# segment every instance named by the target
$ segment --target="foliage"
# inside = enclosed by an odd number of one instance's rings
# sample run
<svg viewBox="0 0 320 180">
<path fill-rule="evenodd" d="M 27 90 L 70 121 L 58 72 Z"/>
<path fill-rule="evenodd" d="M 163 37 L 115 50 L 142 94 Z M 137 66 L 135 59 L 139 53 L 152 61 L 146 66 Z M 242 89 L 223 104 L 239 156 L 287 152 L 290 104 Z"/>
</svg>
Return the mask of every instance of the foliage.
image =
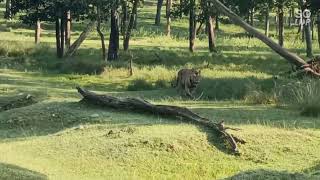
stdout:
<svg viewBox="0 0 320 180">
<path fill-rule="evenodd" d="M 318 117 L 320 114 L 320 81 L 315 79 L 304 79 L 297 82 L 291 82 L 287 84 L 282 85 L 279 89 L 278 91 L 278 95 L 282 103 L 293 107 L 300 111 L 301 111 L 301 115 Z"/>
</svg>

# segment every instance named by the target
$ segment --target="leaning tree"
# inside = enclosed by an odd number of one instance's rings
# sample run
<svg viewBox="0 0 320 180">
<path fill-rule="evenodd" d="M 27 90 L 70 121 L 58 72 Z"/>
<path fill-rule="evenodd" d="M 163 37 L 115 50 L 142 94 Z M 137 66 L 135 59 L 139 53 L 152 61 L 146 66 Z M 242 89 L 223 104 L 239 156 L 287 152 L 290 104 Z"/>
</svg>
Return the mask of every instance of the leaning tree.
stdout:
<svg viewBox="0 0 320 180">
<path fill-rule="evenodd" d="M 298 67 L 302 67 L 306 73 L 310 73 L 311 75 L 316 77 L 320 77 L 319 69 L 314 69 L 318 66 L 313 66 L 313 61 L 309 62 L 312 64 L 308 64 L 304 59 L 282 47 L 271 39 L 266 36 L 262 33 L 257 30 L 244 21 L 236 14 L 228 8 L 222 3 L 218 0 L 209 0 L 215 4 L 215 8 L 222 13 L 227 16 L 236 24 L 240 26 L 252 35 L 254 36 L 263 42 L 273 50 L 285 59 L 292 64 L 296 65 Z M 318 63 L 320 62 L 320 58 L 317 58 Z"/>
</svg>

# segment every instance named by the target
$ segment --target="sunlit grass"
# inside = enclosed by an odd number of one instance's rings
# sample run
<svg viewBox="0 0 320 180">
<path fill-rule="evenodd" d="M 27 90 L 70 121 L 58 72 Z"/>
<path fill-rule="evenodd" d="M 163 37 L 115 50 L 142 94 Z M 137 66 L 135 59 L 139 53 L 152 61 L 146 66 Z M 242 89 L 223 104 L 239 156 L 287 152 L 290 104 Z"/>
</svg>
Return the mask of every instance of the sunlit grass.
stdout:
<svg viewBox="0 0 320 180">
<path fill-rule="evenodd" d="M 235 179 L 247 178 L 318 179 L 320 156 L 318 152 L 320 145 L 320 122 L 318 118 L 300 116 L 300 111 L 291 110 L 286 107 L 279 108 L 270 98 L 275 87 L 273 76 L 291 69 L 290 65 L 259 40 L 247 38 L 243 29 L 231 24 L 222 24 L 217 36 L 217 53 L 212 54 L 208 52 L 206 35 L 200 34 L 196 39 L 196 53 L 188 53 L 188 23 L 186 18 L 174 20 L 172 26 L 173 33 L 171 38 L 164 36 L 164 17 L 160 27 L 153 26 L 155 7 L 146 6 L 138 12 L 138 29 L 133 32 L 129 53 L 120 51 L 120 61 L 104 63 L 101 59 L 100 42 L 96 32 L 91 33 L 74 58 L 68 59 L 58 59 L 55 54 L 55 40 L 52 24 L 44 24 L 40 45 L 34 45 L 33 29 L 14 20 L 9 22 L 0 18 L 0 97 L 4 98 L 22 93 L 32 94 L 39 100 L 37 104 L 0 113 L 0 178 L 12 179 L 17 178 L 80 179 L 218 179 L 236 176 Z M 243 129 L 232 133 L 246 140 L 248 144 L 240 145 L 241 156 L 234 156 L 225 151 L 224 145 L 218 139 L 211 130 L 188 122 L 162 117 L 88 106 L 78 102 L 81 98 L 76 90 L 77 85 L 99 93 L 122 97 L 134 97 L 143 98 L 153 103 L 182 106 L 216 122 L 225 121 L 226 125 Z M 197 91 L 197 95 L 203 94 L 199 101 L 194 101 L 180 97 L 170 84 L 180 68 L 201 68 L 203 80 Z M 285 47 L 305 57 L 305 45 L 295 34 L 296 29 L 286 27 Z M 72 40 L 78 37 L 84 24 L 74 22 Z M 128 64 L 133 55 L 133 76 L 129 76 Z M 104 68 L 101 74 L 95 74 L 95 67 Z M 276 42 L 275 29 L 272 25 L 271 32 L 272 37 Z M 316 42 L 314 41 L 315 53 L 319 53 Z M 105 30 L 106 41 L 109 37 L 109 32 Z M 90 65 L 93 70 L 84 74 Z"/>
</svg>

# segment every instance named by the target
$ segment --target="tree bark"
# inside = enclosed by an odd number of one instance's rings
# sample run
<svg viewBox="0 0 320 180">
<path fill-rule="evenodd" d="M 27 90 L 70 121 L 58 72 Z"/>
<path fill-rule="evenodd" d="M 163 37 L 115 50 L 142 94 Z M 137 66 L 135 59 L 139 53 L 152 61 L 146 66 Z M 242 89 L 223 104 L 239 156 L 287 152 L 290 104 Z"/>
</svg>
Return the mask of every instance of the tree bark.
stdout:
<svg viewBox="0 0 320 180">
<path fill-rule="evenodd" d="M 190 4 L 189 17 L 189 50 L 190 52 L 194 52 L 195 48 L 196 29 L 196 17 L 195 10 L 196 6 L 195 8 L 196 3 L 195 5 L 195 0 L 190 0 Z"/>
<path fill-rule="evenodd" d="M 100 37 L 101 43 L 102 55 L 102 59 L 103 61 L 107 61 L 106 50 L 105 39 L 104 35 L 101 30 L 101 24 L 102 20 L 101 15 L 101 8 L 99 7 L 97 7 L 97 31 Z"/>
<path fill-rule="evenodd" d="M 278 8 L 278 20 L 279 26 L 278 24 L 279 30 L 278 38 L 279 44 L 282 48 L 284 45 L 284 14 L 283 7 L 281 4 Z"/>
<path fill-rule="evenodd" d="M 71 11 L 69 11 L 71 10 L 67 11 L 66 16 L 66 21 L 65 36 L 66 36 L 65 39 L 65 45 L 67 49 L 69 49 L 71 44 Z"/>
<path fill-rule="evenodd" d="M 307 23 L 304 28 L 304 30 L 306 41 L 306 49 L 307 57 L 312 58 L 313 56 L 312 40 L 311 30 L 311 26 L 310 23 Z"/>
<path fill-rule="evenodd" d="M 250 24 L 253 28 L 254 26 L 254 9 L 253 7 L 250 11 Z"/>
<path fill-rule="evenodd" d="M 171 12 L 172 4 L 172 0 L 166 0 L 166 17 L 167 21 L 166 28 L 166 34 L 169 38 L 171 35 Z"/>
<path fill-rule="evenodd" d="M 62 58 L 61 44 L 61 40 L 60 21 L 59 16 L 56 16 L 55 22 L 56 36 L 56 42 L 57 56 L 58 58 Z"/>
<path fill-rule="evenodd" d="M 40 43 L 41 33 L 41 21 L 39 20 L 37 20 L 35 28 L 35 43 L 38 44 Z"/>
<path fill-rule="evenodd" d="M 139 0 L 134 0 L 133 3 L 133 5 L 130 19 L 126 34 L 126 35 L 124 39 L 124 44 L 123 42 L 124 49 L 126 52 L 129 48 L 129 43 L 133 27 L 134 27 L 135 18 L 136 18 L 137 11 Z"/>
<path fill-rule="evenodd" d="M 122 3 L 121 7 L 122 9 L 122 13 L 121 28 L 121 32 L 122 36 L 125 36 L 127 30 L 128 18 L 128 9 L 126 0 L 122 0 L 121 3 Z"/>
<path fill-rule="evenodd" d="M 227 16 L 236 24 L 240 26 L 248 32 L 250 33 L 259 39 L 263 42 L 273 50 L 285 59 L 291 63 L 296 65 L 297 66 L 301 66 L 306 64 L 306 62 L 301 58 L 295 54 L 288 51 L 280 46 L 271 39 L 267 37 L 263 34 L 258 31 L 254 28 L 252 27 L 244 21 L 237 15 L 229 9 L 223 4 L 218 0 L 210 0 L 215 3 L 216 7 L 219 11 Z"/>
<path fill-rule="evenodd" d="M 185 0 L 180 0 L 179 5 L 179 17 L 182 18 L 183 16 L 183 12 L 184 6 L 183 8 Z"/>
<path fill-rule="evenodd" d="M 270 27 L 270 20 L 269 9 L 269 5 L 267 5 L 267 7 L 265 11 L 265 36 L 269 37 Z"/>
<path fill-rule="evenodd" d="M 66 56 L 70 57 L 74 55 L 82 43 L 87 37 L 94 27 L 95 27 L 96 21 L 90 21 L 86 28 L 84 30 L 80 35 L 78 39 L 71 45 L 66 54 Z"/>
<path fill-rule="evenodd" d="M 109 41 L 108 58 L 109 61 L 116 60 L 118 59 L 119 41 L 119 29 L 118 22 L 119 18 L 116 9 L 112 9 L 114 10 L 111 10 L 111 29 Z"/>
<path fill-rule="evenodd" d="M 215 30 L 220 30 L 220 25 L 219 18 L 219 14 L 217 14 L 215 18 L 216 18 L 215 23 L 216 23 L 215 28 Z"/>
<path fill-rule="evenodd" d="M 163 3 L 163 0 L 158 0 L 157 3 L 157 10 L 155 20 L 155 24 L 156 26 L 160 26 L 161 20 L 161 11 Z"/>
<path fill-rule="evenodd" d="M 11 8 L 12 4 L 11 0 L 6 0 L 6 9 L 4 14 L 4 18 L 8 20 L 11 20 L 12 16 L 12 13 Z"/>
<path fill-rule="evenodd" d="M 317 17 L 317 26 L 318 38 L 318 42 L 320 48 L 320 12 L 318 12 Z"/>
<path fill-rule="evenodd" d="M 217 123 L 213 122 L 206 118 L 204 118 L 194 113 L 188 109 L 176 106 L 162 105 L 155 105 L 148 102 L 144 100 L 135 98 L 128 98 L 122 99 L 106 95 L 99 95 L 94 93 L 78 87 L 77 89 L 79 93 L 83 96 L 82 102 L 88 103 L 102 107 L 113 108 L 119 110 L 125 110 L 129 111 L 153 114 L 168 117 L 173 117 L 184 120 L 189 122 L 190 121 L 210 128 L 216 132 L 228 145 L 227 147 L 231 147 L 231 151 L 236 154 L 239 154 L 239 149 L 237 143 L 245 144 L 246 142 L 243 140 L 234 136 L 234 135 L 228 133 L 226 130 L 230 129 L 233 130 L 238 130 L 240 129 L 225 127 L 223 122 Z"/>
<path fill-rule="evenodd" d="M 209 51 L 211 52 L 215 52 L 216 48 L 215 39 L 215 17 L 209 15 L 207 18 L 208 35 Z"/>
<path fill-rule="evenodd" d="M 66 17 L 64 16 L 64 12 L 61 17 L 60 23 L 61 21 L 60 28 L 60 34 L 61 38 L 60 36 L 61 40 L 60 39 L 61 43 L 60 41 L 61 44 L 61 57 L 65 56 L 64 55 L 65 43 L 65 33 L 66 21 Z"/>
</svg>

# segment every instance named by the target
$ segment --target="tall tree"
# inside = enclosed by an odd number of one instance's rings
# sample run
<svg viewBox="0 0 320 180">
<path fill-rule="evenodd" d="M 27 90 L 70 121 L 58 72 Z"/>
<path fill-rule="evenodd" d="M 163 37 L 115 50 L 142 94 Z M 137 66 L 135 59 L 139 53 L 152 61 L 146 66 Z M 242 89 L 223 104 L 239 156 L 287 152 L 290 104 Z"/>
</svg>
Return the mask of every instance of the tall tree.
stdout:
<svg viewBox="0 0 320 180">
<path fill-rule="evenodd" d="M 38 44 L 40 43 L 41 31 L 41 21 L 39 20 L 38 19 L 36 24 L 35 31 L 35 43 Z"/>
<path fill-rule="evenodd" d="M 161 11 L 163 3 L 163 0 L 158 0 L 157 3 L 157 8 L 155 20 L 155 25 L 159 26 L 161 22 Z"/>
<path fill-rule="evenodd" d="M 118 2 L 120 1 L 116 0 L 112 5 L 111 10 L 111 26 L 110 24 L 111 29 L 109 41 L 108 58 L 109 62 L 110 61 L 118 59 L 119 41 L 119 17 L 117 11 L 118 6 L 119 6 Z"/>
<path fill-rule="evenodd" d="M 284 46 L 284 5 L 282 1 L 283 0 L 279 0 L 278 4 L 277 4 L 278 26 L 279 30 L 278 28 L 278 41 L 280 46 Z"/>
<path fill-rule="evenodd" d="M 129 24 L 127 29 L 126 34 L 124 38 L 123 46 L 125 51 L 127 51 L 129 48 L 129 43 L 131 36 L 132 30 L 134 27 L 135 20 L 137 13 L 138 6 L 139 4 L 139 0 L 133 0 L 132 5 L 132 10 L 131 12 Z"/>
<path fill-rule="evenodd" d="M 190 5 L 189 12 L 189 50 L 190 52 L 194 52 L 195 48 L 196 31 L 196 1 L 194 0 L 189 0 Z"/>
<path fill-rule="evenodd" d="M 301 7 L 301 9 L 303 13 L 302 18 L 303 18 L 304 26 L 304 30 L 306 41 L 306 49 L 307 57 L 311 58 L 312 56 L 313 58 L 312 38 L 311 31 L 311 15 L 310 13 L 308 18 L 304 16 L 308 16 L 308 14 L 304 12 L 311 12 L 311 11 L 307 9 L 308 4 L 303 0 L 300 1 Z"/>
<path fill-rule="evenodd" d="M 12 10 L 11 12 L 12 1 L 10 0 L 6 0 L 6 7 L 4 15 L 4 18 L 10 20 L 12 17 Z"/>
<path fill-rule="evenodd" d="M 172 4 L 172 0 L 166 0 L 166 17 L 167 21 L 166 28 L 166 33 L 169 38 L 171 35 L 171 12 Z"/>
<path fill-rule="evenodd" d="M 98 3 L 97 10 L 97 31 L 100 37 L 101 44 L 102 54 L 102 59 L 105 61 L 107 61 L 106 51 L 105 38 L 105 37 L 102 31 L 101 25 L 104 19 L 101 11 L 101 7 L 100 3 Z"/>
<path fill-rule="evenodd" d="M 306 62 L 301 58 L 295 54 L 288 51 L 276 43 L 271 39 L 265 36 L 265 35 L 258 31 L 254 28 L 241 19 L 238 15 L 233 12 L 222 3 L 218 0 L 209 0 L 214 3 L 218 11 L 219 11 L 227 16 L 236 24 L 240 26 L 260 40 L 270 47 L 273 50 L 285 59 L 291 63 L 294 64 L 299 67 L 306 64 Z"/>
</svg>

